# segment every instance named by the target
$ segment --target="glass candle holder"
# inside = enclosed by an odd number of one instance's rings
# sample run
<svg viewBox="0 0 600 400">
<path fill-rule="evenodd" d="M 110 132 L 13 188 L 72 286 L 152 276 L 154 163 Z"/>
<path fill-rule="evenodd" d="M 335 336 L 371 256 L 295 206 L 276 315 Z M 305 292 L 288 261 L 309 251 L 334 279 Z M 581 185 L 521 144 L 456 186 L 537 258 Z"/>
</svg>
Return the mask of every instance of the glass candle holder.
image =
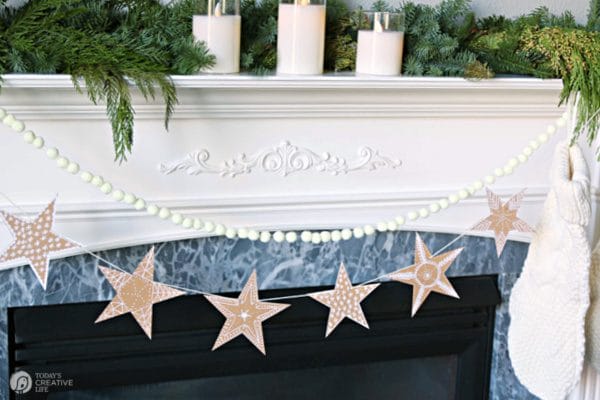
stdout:
<svg viewBox="0 0 600 400">
<path fill-rule="evenodd" d="M 326 0 L 280 0 L 278 12 L 277 64 L 277 74 L 306 75 L 318 75 L 323 73 L 324 57 L 325 31 Z"/>
<path fill-rule="evenodd" d="M 393 76 L 399 75 L 401 71 L 403 49 L 404 33 L 404 15 L 400 13 L 366 11 L 361 13 L 360 26 L 358 33 L 356 63 L 356 74 Z"/>
<path fill-rule="evenodd" d="M 241 26 L 240 7 L 239 0 L 208 0 L 207 9 L 207 15 L 193 15 L 193 34 L 196 40 L 205 42 L 210 53 L 215 56 L 215 63 L 213 67 L 203 72 L 216 73 L 238 73 L 240 62 L 240 46 Z"/>
</svg>

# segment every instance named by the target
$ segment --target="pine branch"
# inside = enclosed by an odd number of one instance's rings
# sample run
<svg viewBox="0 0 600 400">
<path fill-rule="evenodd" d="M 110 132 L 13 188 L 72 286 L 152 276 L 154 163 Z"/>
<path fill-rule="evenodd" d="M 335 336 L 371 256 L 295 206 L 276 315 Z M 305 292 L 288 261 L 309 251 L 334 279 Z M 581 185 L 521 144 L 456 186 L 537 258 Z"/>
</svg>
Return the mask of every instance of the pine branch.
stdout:
<svg viewBox="0 0 600 400">
<path fill-rule="evenodd" d="M 419 5 L 409 2 L 404 4 L 399 11 L 404 13 L 406 26 L 405 39 L 405 58 L 403 70 L 406 75 L 457 76 L 463 76 L 466 68 L 476 60 L 476 56 L 462 47 L 461 41 L 466 39 L 470 34 L 471 28 L 474 23 L 474 16 L 469 8 L 468 0 L 444 0 L 437 6 Z"/>
</svg>

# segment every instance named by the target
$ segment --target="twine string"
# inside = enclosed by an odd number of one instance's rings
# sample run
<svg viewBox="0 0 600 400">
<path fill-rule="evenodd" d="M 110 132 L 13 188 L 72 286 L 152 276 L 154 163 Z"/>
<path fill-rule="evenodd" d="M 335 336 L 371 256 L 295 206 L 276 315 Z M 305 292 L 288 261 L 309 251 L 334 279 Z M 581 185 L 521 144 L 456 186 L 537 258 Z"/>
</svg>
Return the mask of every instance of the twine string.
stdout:
<svg viewBox="0 0 600 400">
<path fill-rule="evenodd" d="M 131 275 L 131 272 L 124 269 L 96 253 L 91 251 L 81 243 L 66 236 L 62 236 L 66 239 L 76 244 L 81 251 L 86 254 L 91 256 L 97 260 L 96 267 L 102 263 L 123 273 Z M 172 284 L 160 283 L 172 288 L 188 293 L 209 296 L 216 295 L 209 292 L 193 289 Z M 307 292 L 302 294 L 261 299 L 263 301 L 273 301 L 293 299 L 308 297 L 312 294 L 317 292 Z M 467 234 L 470 230 L 466 230 L 433 254 L 434 257 L 459 240 Z M 384 280 L 393 272 L 389 272 L 358 284 L 355 287 L 363 286 L 372 283 Z M 7 194 L 0 192 L 0 195 L 9 203 L 21 213 L 28 214 L 25 210 L 10 198 Z M 167 243 L 166 242 L 159 245 L 155 251 L 156 257 Z M 156 282 L 153 280 L 141 277 L 150 282 Z"/>
</svg>

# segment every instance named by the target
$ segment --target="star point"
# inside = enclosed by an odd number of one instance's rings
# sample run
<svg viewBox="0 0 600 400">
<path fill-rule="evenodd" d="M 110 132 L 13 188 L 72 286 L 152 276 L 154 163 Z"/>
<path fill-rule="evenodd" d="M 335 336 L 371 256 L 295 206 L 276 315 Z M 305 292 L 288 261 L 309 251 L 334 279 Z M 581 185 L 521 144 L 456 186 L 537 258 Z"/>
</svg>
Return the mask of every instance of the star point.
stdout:
<svg viewBox="0 0 600 400">
<path fill-rule="evenodd" d="M 360 303 L 374 290 L 380 285 L 374 284 L 353 286 L 347 274 L 344 264 L 341 263 L 336 280 L 335 289 L 311 294 L 309 296 L 315 300 L 330 308 L 325 337 L 328 337 L 339 324 L 346 318 L 351 320 L 368 329 L 370 329 Z"/>
<path fill-rule="evenodd" d="M 456 298 L 460 298 L 445 274 L 448 269 L 464 248 L 449 251 L 440 255 L 432 256 L 429 250 L 421 238 L 419 234 L 416 234 L 415 249 L 415 263 L 408 267 L 396 271 L 388 275 L 389 279 L 408 284 L 413 286 L 413 290 L 411 316 L 414 316 L 432 291 L 444 295 Z"/>
<path fill-rule="evenodd" d="M 152 325 L 153 305 L 185 294 L 186 293 L 161 283 L 154 282 L 154 248 L 153 246 L 132 274 L 101 266 L 99 268 L 117 293 L 95 322 L 98 323 L 130 312 L 148 338 L 152 339 Z"/>
<path fill-rule="evenodd" d="M 273 303 L 259 300 L 258 293 L 256 270 L 254 270 L 245 285 L 237 299 L 215 295 L 205 295 L 206 299 L 226 318 L 226 320 L 211 350 L 215 350 L 228 342 L 241 335 L 245 337 L 264 355 L 266 355 L 262 323 L 290 306 L 289 304 Z"/>
<path fill-rule="evenodd" d="M 490 215 L 476 224 L 472 229 L 478 231 L 488 231 L 490 230 L 494 232 L 495 243 L 498 257 L 500 256 L 505 246 L 508 236 L 511 231 L 528 232 L 533 232 L 533 229 L 524 221 L 517 217 L 517 213 L 520 207 L 522 199 L 524 196 L 525 189 L 511 197 L 507 202 L 503 203 L 499 196 L 487 188 L 486 188 L 488 203 L 490 211 Z"/>
<path fill-rule="evenodd" d="M 45 290 L 47 285 L 50 255 L 78 246 L 78 245 L 64 238 L 53 232 L 53 226 L 55 214 L 55 204 L 56 200 L 53 200 L 39 216 L 30 221 L 24 220 L 4 211 L 0 212 L 2 218 L 14 236 L 14 241 L 4 252 L 0 253 L 0 264 L 13 261 L 22 260 L 26 260 L 32 268 L 36 277 Z"/>
</svg>

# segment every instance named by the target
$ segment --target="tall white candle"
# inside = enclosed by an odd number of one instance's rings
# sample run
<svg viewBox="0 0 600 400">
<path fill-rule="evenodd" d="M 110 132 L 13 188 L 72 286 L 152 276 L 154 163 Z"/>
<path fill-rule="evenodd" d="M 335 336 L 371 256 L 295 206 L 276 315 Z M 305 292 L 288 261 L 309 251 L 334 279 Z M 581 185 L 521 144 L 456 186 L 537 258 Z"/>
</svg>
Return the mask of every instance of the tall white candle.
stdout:
<svg viewBox="0 0 600 400">
<path fill-rule="evenodd" d="M 196 40 L 205 42 L 210 53 L 215 56 L 215 65 L 209 70 L 204 72 L 217 73 L 239 73 L 240 55 L 241 17 L 238 15 L 221 15 L 219 4 L 213 15 L 195 15 L 193 18 L 193 33 Z"/>
<path fill-rule="evenodd" d="M 325 23 L 326 8 L 324 4 L 311 4 L 306 0 L 300 3 L 291 4 L 279 3 L 277 50 L 277 74 L 314 75 L 322 74 L 324 61 Z"/>
<path fill-rule="evenodd" d="M 383 75 L 390 76 L 399 75 L 401 71 L 403 46 L 404 32 L 399 31 L 387 30 L 375 19 L 374 30 L 359 30 L 357 44 L 356 69 L 356 74 Z"/>
</svg>

